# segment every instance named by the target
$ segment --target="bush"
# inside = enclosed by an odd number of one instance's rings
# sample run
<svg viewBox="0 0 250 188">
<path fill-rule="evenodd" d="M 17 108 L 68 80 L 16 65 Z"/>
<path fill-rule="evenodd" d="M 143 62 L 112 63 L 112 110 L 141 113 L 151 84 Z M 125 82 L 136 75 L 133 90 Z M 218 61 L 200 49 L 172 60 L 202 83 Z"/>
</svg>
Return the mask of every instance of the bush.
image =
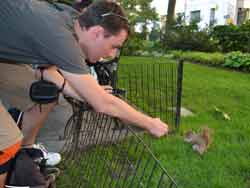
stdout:
<svg viewBox="0 0 250 188">
<path fill-rule="evenodd" d="M 193 23 L 195 24 L 187 25 L 182 25 L 170 28 L 164 37 L 164 44 L 167 49 L 173 50 L 181 50 L 185 51 L 189 50 L 194 51 L 213 52 L 218 50 L 216 41 L 215 41 L 210 37 L 210 33 L 209 29 L 207 29 L 199 30 L 197 24 Z"/>
<path fill-rule="evenodd" d="M 134 34 L 133 36 L 132 34 L 128 41 L 123 48 L 122 53 L 123 55 L 128 56 L 132 56 L 136 55 L 143 56 L 150 56 L 156 54 L 158 55 L 159 54 L 163 53 L 162 47 L 161 46 L 160 41 L 154 41 L 144 40 L 139 37 L 138 38 L 138 34 Z"/>
<path fill-rule="evenodd" d="M 196 52 L 178 51 L 169 51 L 169 55 L 170 53 L 174 59 L 183 59 L 183 60 L 195 63 L 208 64 L 208 65 L 226 67 L 238 70 L 250 72 L 250 54 L 248 53 L 244 53 L 237 51 L 229 53 L 225 55 L 221 53 L 218 52 L 214 53 Z"/>
<path fill-rule="evenodd" d="M 237 51 L 246 52 L 250 52 L 250 21 L 247 22 L 239 26 L 235 25 L 223 25 L 214 27 L 213 32 L 212 30 L 211 35 L 213 39 L 218 41 L 218 44 L 224 53 L 225 52 Z"/>
<path fill-rule="evenodd" d="M 227 54 L 225 57 L 225 63 L 222 65 L 225 67 L 233 68 L 246 71 L 250 71 L 250 54 L 246 54 L 245 52 L 245 54 L 238 51 L 234 52 L 232 52 Z"/>
<path fill-rule="evenodd" d="M 125 45 L 122 50 L 122 54 L 126 56 L 130 56 L 137 55 L 136 53 L 141 50 L 143 49 L 141 48 L 143 45 L 142 43 L 144 42 L 140 39 L 134 36 L 131 36 L 128 41 Z"/>
<path fill-rule="evenodd" d="M 217 52 L 213 53 L 197 52 L 179 51 L 170 51 L 170 54 L 173 54 L 173 58 L 178 59 L 183 59 L 183 60 L 197 63 L 201 63 L 206 64 L 213 65 L 215 66 L 224 64 L 224 55 L 221 53 Z"/>
</svg>

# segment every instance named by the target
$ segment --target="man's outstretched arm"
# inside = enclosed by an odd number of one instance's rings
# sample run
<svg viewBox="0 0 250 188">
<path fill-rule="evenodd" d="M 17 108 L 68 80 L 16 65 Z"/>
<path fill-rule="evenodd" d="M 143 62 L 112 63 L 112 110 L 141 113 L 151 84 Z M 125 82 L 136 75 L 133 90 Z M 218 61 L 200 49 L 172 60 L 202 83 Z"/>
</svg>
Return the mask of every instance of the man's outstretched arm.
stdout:
<svg viewBox="0 0 250 188">
<path fill-rule="evenodd" d="M 158 118 L 152 118 L 136 110 L 122 100 L 106 92 L 97 82 L 91 75 L 87 74 L 84 75 L 80 74 L 75 74 L 67 72 L 63 70 L 60 70 L 66 80 L 67 80 L 66 88 L 65 93 L 71 96 L 86 100 L 97 112 L 99 112 L 116 117 L 124 121 L 129 122 L 149 131 L 153 136 L 160 137 L 168 133 L 168 126 Z M 59 88 L 63 81 L 63 78 L 57 75 L 56 70 L 49 69 L 44 72 L 44 78 L 56 83 Z"/>
</svg>

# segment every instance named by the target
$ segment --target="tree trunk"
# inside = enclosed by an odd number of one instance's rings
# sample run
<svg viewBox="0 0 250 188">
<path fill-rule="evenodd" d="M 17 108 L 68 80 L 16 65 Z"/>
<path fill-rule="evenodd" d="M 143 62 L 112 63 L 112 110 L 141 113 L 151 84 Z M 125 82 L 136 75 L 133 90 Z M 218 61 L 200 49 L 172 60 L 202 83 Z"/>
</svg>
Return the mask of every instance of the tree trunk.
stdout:
<svg viewBox="0 0 250 188">
<path fill-rule="evenodd" d="M 170 30 L 171 25 L 175 24 L 174 23 L 175 11 L 176 0 L 169 0 L 168 2 L 168 6 L 166 19 L 164 33 L 161 37 L 162 44 L 163 42 L 164 44 L 164 39 L 166 38 L 169 28 Z"/>
<path fill-rule="evenodd" d="M 174 23 L 175 11 L 176 0 L 169 0 L 168 4 L 167 17 L 166 22 L 166 26 L 168 25 L 172 25 Z"/>
</svg>

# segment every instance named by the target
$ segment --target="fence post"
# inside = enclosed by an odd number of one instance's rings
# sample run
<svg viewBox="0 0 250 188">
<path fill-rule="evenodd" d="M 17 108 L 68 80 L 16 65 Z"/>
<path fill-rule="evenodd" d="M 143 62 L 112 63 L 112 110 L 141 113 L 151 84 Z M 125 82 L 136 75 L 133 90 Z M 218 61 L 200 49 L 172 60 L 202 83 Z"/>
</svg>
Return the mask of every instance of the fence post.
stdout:
<svg viewBox="0 0 250 188">
<path fill-rule="evenodd" d="M 182 92 L 182 88 L 183 72 L 183 59 L 181 59 L 178 61 L 177 74 L 177 97 L 176 108 L 176 112 L 175 125 L 178 131 L 180 125 L 181 109 L 181 102 Z"/>
</svg>

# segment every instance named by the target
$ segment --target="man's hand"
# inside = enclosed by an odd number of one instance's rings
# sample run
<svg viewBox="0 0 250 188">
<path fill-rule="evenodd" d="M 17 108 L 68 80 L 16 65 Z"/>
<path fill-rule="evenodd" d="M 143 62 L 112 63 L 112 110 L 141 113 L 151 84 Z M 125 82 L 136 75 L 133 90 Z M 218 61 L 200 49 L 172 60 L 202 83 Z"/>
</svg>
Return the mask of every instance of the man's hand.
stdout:
<svg viewBox="0 0 250 188">
<path fill-rule="evenodd" d="M 150 134 L 151 134 L 156 137 L 158 137 L 158 138 L 167 134 L 168 132 L 168 125 L 163 122 L 158 118 L 153 118 L 153 119 L 152 123 L 153 122 L 149 129 Z"/>
</svg>

